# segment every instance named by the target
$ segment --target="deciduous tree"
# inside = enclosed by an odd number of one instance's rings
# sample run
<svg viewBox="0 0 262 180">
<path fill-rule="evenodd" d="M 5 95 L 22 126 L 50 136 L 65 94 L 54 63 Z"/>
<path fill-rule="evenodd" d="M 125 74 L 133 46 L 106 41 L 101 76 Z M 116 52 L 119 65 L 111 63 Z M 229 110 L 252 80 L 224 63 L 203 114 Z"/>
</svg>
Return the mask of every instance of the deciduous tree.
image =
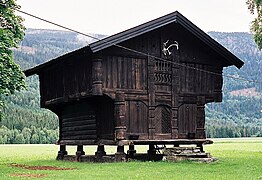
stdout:
<svg viewBox="0 0 262 180">
<path fill-rule="evenodd" d="M 254 35 L 254 39 L 257 44 L 259 49 L 261 50 L 262 48 L 262 0 L 247 0 L 246 2 L 248 6 L 249 11 L 250 9 L 251 14 L 255 14 L 258 16 L 252 22 L 251 26 L 251 30 Z"/>
<path fill-rule="evenodd" d="M 12 49 L 18 47 L 18 43 L 23 39 L 24 35 L 25 28 L 22 23 L 23 19 L 15 14 L 15 10 L 21 7 L 16 4 L 16 0 L 0 0 L 0 96 L 5 95 L 13 94 L 17 90 L 19 91 L 25 87 L 25 77 L 19 65 L 15 63 L 13 58 Z M 3 103 L 0 98 L 0 119 L 2 114 Z"/>
</svg>

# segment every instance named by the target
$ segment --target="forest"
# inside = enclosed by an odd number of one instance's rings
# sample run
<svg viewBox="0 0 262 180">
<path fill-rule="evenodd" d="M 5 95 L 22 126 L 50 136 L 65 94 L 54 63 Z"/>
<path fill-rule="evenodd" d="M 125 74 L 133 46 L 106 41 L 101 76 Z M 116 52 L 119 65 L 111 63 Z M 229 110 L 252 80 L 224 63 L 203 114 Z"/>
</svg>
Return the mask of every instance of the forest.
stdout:
<svg viewBox="0 0 262 180">
<path fill-rule="evenodd" d="M 234 67 L 224 69 L 224 74 L 235 78 L 224 77 L 223 96 L 223 103 L 211 103 L 206 106 L 206 134 L 208 138 L 223 137 L 229 138 L 232 137 L 249 137 L 253 136 L 262 137 L 262 84 L 255 81 L 262 81 L 262 52 L 258 50 L 252 38 L 252 35 L 248 33 L 237 33 L 209 32 L 209 35 L 245 62 L 245 64 L 240 70 Z M 55 143 L 58 138 L 58 119 L 52 112 L 40 108 L 40 103 L 39 84 L 37 76 L 27 77 L 27 89 L 10 96 L 2 97 L 5 101 L 4 116 L 0 123 L 0 144 L 13 144 L 17 143 L 30 144 L 39 144 Z M 23 69 L 26 69 L 45 62 L 63 54 L 84 46 L 93 41 L 91 38 L 87 38 L 72 32 L 53 30 L 28 29 L 24 40 L 20 45 L 18 49 L 13 49 L 15 60 Z M 106 36 L 97 34 L 89 34 L 100 39 Z M 236 78 L 246 78 L 252 81 L 243 81 Z M 251 87 L 254 91 L 248 91 Z"/>
</svg>

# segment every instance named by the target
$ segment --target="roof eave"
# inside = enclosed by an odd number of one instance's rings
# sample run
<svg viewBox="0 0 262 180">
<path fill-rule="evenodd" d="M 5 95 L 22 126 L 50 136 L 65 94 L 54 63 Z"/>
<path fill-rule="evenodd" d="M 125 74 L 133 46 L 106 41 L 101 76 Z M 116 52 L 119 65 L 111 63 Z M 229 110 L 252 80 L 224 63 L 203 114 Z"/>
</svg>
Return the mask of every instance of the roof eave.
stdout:
<svg viewBox="0 0 262 180">
<path fill-rule="evenodd" d="M 23 71 L 26 77 L 36 74 L 40 74 L 38 73 L 44 68 L 52 65 L 56 63 L 57 63 L 57 62 L 70 57 L 77 54 L 84 52 L 84 53 L 89 52 L 91 52 L 91 50 L 89 46 L 85 46 L 85 47 L 79 49 L 68 53 L 53 59 L 44 63 L 38 65 L 32 68 L 30 68 L 26 70 Z"/>
</svg>

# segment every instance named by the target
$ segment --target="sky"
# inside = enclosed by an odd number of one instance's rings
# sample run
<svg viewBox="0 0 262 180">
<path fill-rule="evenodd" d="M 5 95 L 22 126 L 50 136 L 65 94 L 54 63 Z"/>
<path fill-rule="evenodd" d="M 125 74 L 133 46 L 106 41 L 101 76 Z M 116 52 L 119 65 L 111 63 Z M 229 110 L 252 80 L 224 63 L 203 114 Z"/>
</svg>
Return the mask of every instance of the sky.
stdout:
<svg viewBox="0 0 262 180">
<path fill-rule="evenodd" d="M 205 32 L 211 31 L 232 32 L 249 32 L 250 22 L 255 18 L 249 12 L 245 3 L 247 0 L 73 0 L 17 0 L 17 4 L 21 5 L 21 10 L 26 12 L 84 33 L 94 33 L 98 34 L 111 35 L 133 27 L 175 11 L 177 10 Z M 25 20 L 24 25 L 28 28 L 53 29 L 62 29 L 55 26 L 38 20 L 26 15 L 19 13 Z"/>
</svg>

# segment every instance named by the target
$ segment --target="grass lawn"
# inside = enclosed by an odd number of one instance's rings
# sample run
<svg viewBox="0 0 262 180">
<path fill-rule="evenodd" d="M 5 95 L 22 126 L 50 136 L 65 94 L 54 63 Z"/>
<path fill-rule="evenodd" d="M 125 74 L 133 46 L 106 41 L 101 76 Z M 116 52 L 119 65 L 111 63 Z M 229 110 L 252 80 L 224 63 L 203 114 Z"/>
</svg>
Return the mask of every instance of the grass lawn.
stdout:
<svg viewBox="0 0 262 180">
<path fill-rule="evenodd" d="M 186 162 L 173 163 L 165 162 L 139 162 L 117 163 L 86 163 L 70 162 L 56 161 L 55 159 L 58 150 L 58 146 L 52 145 L 0 145 L 0 180 L 7 179 L 25 179 L 32 178 L 32 176 L 40 176 L 37 178 L 46 179 L 220 179 L 262 179 L 262 138 L 243 138 L 239 139 L 214 139 L 214 145 L 205 145 L 204 149 L 215 157 L 219 158 L 218 162 L 207 164 L 208 163 Z M 30 170 L 17 167 L 11 166 L 12 163 L 17 164 L 33 166 L 53 166 L 67 168 L 75 168 L 72 170 Z M 85 148 L 86 154 L 94 154 L 96 147 L 94 146 L 89 146 Z M 115 153 L 115 147 L 106 147 L 107 153 Z M 68 148 L 69 154 L 74 154 L 76 149 L 75 147 Z M 139 151 L 145 151 L 146 147 L 145 146 L 135 147 Z M 20 177 L 13 176 L 18 174 Z"/>
</svg>

